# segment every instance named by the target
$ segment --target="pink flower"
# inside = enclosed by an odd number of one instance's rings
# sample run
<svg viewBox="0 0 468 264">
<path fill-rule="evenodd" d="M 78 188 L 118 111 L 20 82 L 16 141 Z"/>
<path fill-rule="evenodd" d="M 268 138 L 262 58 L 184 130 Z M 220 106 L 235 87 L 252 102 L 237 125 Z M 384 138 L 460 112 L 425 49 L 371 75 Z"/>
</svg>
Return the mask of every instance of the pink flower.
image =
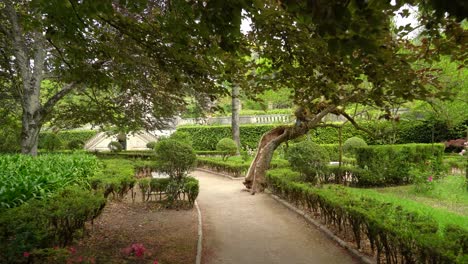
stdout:
<svg viewBox="0 0 468 264">
<path fill-rule="evenodd" d="M 71 246 L 68 250 L 71 254 L 75 254 L 76 252 L 76 248 L 72 247 Z"/>
<path fill-rule="evenodd" d="M 144 244 L 132 244 L 132 248 L 135 255 L 135 256 L 139 257 L 143 256 L 146 249 L 145 248 L 143 245 Z"/>
<path fill-rule="evenodd" d="M 432 182 L 433 181 L 433 177 L 431 176 L 429 176 L 427 180 L 428 182 Z"/>
<path fill-rule="evenodd" d="M 158 259 L 154 260 L 153 264 L 159 264 L 158 260 L 156 260 Z"/>
<path fill-rule="evenodd" d="M 24 258 L 25 257 L 29 257 L 30 255 L 30 253 L 26 251 L 24 252 L 23 253 Z"/>
</svg>

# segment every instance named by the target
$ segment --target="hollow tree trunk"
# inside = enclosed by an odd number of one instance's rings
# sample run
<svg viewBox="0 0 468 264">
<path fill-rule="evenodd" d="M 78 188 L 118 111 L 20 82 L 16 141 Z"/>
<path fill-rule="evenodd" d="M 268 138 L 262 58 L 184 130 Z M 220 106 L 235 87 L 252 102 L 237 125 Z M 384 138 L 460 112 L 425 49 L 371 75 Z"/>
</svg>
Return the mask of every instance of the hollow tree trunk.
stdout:
<svg viewBox="0 0 468 264">
<path fill-rule="evenodd" d="M 245 179 L 244 184 L 251 192 L 253 194 L 264 191 L 266 187 L 266 181 L 265 176 L 273 156 L 274 151 L 283 143 L 287 141 L 298 137 L 307 133 L 310 129 L 306 124 L 301 126 L 281 126 L 273 129 L 263 135 L 258 146 L 256 155 L 250 166 Z"/>
</svg>

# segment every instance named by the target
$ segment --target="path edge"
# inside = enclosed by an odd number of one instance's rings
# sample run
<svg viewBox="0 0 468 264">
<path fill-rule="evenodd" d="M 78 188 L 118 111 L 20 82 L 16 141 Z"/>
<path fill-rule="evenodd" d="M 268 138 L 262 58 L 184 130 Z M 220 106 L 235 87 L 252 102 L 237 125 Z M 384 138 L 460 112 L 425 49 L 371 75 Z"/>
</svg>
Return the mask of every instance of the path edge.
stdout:
<svg viewBox="0 0 468 264">
<path fill-rule="evenodd" d="M 315 226 L 327 236 L 336 242 L 342 247 L 349 251 L 353 256 L 359 259 L 362 263 L 369 264 L 375 264 L 376 262 L 350 246 L 349 244 L 338 237 L 329 230 L 329 229 L 312 218 L 306 213 L 276 195 L 270 193 L 270 196 L 277 201 L 292 211 L 303 217 L 306 221 Z"/>
<path fill-rule="evenodd" d="M 203 231 L 202 230 L 202 217 L 200 209 L 197 201 L 194 202 L 196 203 L 194 203 L 198 213 L 198 233 L 197 252 L 195 264 L 201 264 L 202 250 Z"/>
</svg>

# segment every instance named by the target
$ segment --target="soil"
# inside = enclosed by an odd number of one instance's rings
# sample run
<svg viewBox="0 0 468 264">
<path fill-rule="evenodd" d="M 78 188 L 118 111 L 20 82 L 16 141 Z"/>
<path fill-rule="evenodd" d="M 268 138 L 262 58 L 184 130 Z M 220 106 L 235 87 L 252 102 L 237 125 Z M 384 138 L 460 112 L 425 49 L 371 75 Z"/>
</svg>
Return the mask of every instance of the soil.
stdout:
<svg viewBox="0 0 468 264">
<path fill-rule="evenodd" d="M 88 229 L 88 234 L 75 245 L 76 255 L 83 256 L 87 260 L 93 259 L 94 263 L 149 263 L 153 264 L 156 259 L 161 264 L 179 263 L 183 264 L 195 262 L 197 247 L 197 238 L 198 218 L 196 208 L 175 210 L 164 208 L 161 203 L 153 202 L 141 203 L 141 197 L 137 197 L 134 203 L 130 200 L 108 202 L 103 212 Z M 130 253 L 132 244 L 139 248 L 138 243 L 144 247 L 144 254 L 140 257 L 135 256 L 135 252 Z"/>
</svg>

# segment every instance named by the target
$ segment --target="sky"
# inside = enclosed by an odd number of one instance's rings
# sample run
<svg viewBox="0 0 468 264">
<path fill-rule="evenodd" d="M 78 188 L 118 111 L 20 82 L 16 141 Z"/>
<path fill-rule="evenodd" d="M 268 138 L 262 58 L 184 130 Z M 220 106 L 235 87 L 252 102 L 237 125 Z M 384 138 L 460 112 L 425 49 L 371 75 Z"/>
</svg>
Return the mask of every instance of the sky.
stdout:
<svg viewBox="0 0 468 264">
<path fill-rule="evenodd" d="M 397 27 L 402 26 L 409 24 L 414 28 L 418 25 L 417 18 L 417 7 L 413 7 L 408 5 L 404 5 L 398 12 L 397 10 L 395 17 L 394 16 L 395 23 Z M 242 13 L 243 17 L 241 25 L 241 31 L 243 34 L 247 34 L 251 29 L 251 20 L 247 15 L 247 14 L 243 9 Z M 402 16 L 398 14 L 401 10 L 406 8 L 409 10 L 410 15 L 407 17 L 402 17 Z M 413 38 L 417 36 L 418 32 L 417 30 L 416 30 L 408 34 L 407 38 Z M 391 0 L 391 4 L 395 5 L 395 0 Z"/>
</svg>

